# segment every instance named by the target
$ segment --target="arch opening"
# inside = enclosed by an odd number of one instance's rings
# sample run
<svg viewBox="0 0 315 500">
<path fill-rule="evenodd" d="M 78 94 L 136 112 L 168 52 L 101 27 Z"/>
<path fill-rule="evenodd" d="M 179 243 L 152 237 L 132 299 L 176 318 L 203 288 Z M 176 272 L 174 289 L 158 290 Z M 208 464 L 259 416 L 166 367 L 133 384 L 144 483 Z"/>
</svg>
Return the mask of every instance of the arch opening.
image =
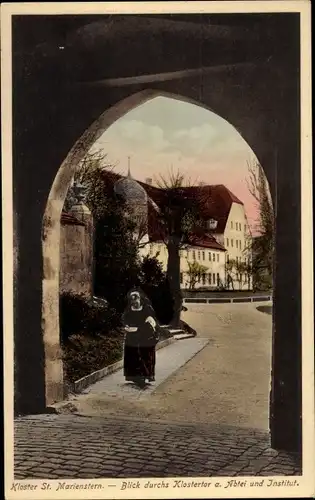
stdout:
<svg viewBox="0 0 315 500">
<path fill-rule="evenodd" d="M 59 333 L 59 295 L 60 251 L 60 220 L 68 189 L 75 173 L 77 166 L 82 160 L 86 154 L 108 129 L 121 118 L 141 105 L 158 97 L 164 97 L 193 104 L 210 111 L 207 107 L 200 103 L 184 97 L 155 90 L 147 90 L 130 96 L 104 112 L 86 131 L 75 144 L 60 167 L 56 176 L 49 195 L 43 220 L 42 233 L 43 262 L 42 313 L 42 323 L 45 352 L 46 396 L 47 405 L 60 400 L 64 397 L 63 369 Z"/>
</svg>

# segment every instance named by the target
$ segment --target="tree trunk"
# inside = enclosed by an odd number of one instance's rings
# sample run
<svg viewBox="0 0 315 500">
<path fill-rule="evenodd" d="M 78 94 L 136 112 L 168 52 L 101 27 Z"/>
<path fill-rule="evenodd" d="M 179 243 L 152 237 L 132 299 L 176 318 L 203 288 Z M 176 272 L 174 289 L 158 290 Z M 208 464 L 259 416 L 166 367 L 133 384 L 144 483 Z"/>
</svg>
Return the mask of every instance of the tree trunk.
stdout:
<svg viewBox="0 0 315 500">
<path fill-rule="evenodd" d="M 170 289 L 174 303 L 174 312 L 172 322 L 171 321 L 172 326 L 177 327 L 179 326 L 181 312 L 182 306 L 182 295 L 180 287 L 180 263 L 179 244 L 171 238 L 167 245 L 168 251 L 167 276 L 169 283 Z"/>
</svg>

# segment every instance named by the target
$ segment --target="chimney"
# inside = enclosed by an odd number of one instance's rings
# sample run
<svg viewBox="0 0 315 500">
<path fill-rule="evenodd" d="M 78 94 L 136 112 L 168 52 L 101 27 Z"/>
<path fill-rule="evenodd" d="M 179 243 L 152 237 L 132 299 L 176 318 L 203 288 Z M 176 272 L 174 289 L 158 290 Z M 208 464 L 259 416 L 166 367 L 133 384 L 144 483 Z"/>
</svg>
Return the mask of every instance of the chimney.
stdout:
<svg viewBox="0 0 315 500">
<path fill-rule="evenodd" d="M 151 178 L 146 178 L 145 181 L 145 183 L 151 186 L 153 182 L 153 179 Z"/>
</svg>

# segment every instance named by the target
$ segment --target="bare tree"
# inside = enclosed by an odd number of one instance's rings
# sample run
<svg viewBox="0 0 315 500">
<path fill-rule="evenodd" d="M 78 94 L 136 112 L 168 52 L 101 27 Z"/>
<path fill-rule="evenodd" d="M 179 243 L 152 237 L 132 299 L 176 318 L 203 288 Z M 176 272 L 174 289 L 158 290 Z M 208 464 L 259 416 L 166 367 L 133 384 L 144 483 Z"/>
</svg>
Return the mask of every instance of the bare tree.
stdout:
<svg viewBox="0 0 315 500">
<path fill-rule="evenodd" d="M 112 171 L 116 166 L 110 163 L 107 158 L 107 154 L 100 150 L 93 152 L 88 152 L 77 166 L 75 172 L 72 183 L 69 188 L 65 202 L 64 207 L 65 210 L 70 210 L 72 206 L 76 203 L 76 196 L 74 188 L 74 184 L 80 184 L 84 186 L 85 190 L 85 201 L 96 218 L 98 218 L 103 214 L 104 208 L 104 184 L 102 178 L 102 173 L 106 170 Z"/>
<path fill-rule="evenodd" d="M 255 228 L 257 235 L 248 241 L 246 250 L 251 253 L 250 269 L 247 270 L 251 272 L 256 287 L 260 287 L 267 283 L 271 284 L 272 280 L 274 245 L 274 223 L 275 221 L 272 201 L 267 180 L 262 167 L 257 161 L 248 164 L 249 176 L 247 180 L 249 191 L 256 202 L 258 213 L 258 220 Z"/>
<path fill-rule="evenodd" d="M 234 291 L 234 282 L 237 282 L 240 290 L 242 290 L 244 285 L 247 284 L 250 286 L 250 282 L 251 270 L 250 265 L 246 262 L 242 262 L 239 260 L 234 259 L 230 259 L 229 261 L 225 263 L 225 269 L 226 275 L 228 279 L 228 284 L 232 283 L 232 287 Z"/>
<path fill-rule="evenodd" d="M 206 272 L 209 268 L 201 264 L 196 261 L 190 262 L 187 259 L 188 269 L 188 280 L 189 290 L 194 290 L 197 283 Z"/>
</svg>

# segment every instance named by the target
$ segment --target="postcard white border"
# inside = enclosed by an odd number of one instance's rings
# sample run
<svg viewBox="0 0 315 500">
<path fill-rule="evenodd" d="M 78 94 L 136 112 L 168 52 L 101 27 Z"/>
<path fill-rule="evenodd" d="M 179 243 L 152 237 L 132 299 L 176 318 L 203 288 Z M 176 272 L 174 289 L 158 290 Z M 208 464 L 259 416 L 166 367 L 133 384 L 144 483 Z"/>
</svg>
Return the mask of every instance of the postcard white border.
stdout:
<svg viewBox="0 0 315 500">
<path fill-rule="evenodd" d="M 311 4 L 307 1 L 294 1 L 263 1 L 163 2 L 75 3 L 3 3 L 1 7 L 1 39 L 2 55 L 1 59 L 2 121 L 2 187 L 3 241 L 3 294 L 4 316 L 4 362 L 5 384 L 4 388 L 5 424 L 5 490 L 7 499 L 72 499 L 74 494 L 76 498 L 94 498 L 110 499 L 117 498 L 232 498 L 311 497 L 315 495 L 315 482 L 314 478 L 315 462 L 314 381 L 313 263 L 312 254 L 313 245 L 312 202 L 312 135 L 311 92 Z M 301 225 L 302 277 L 302 322 L 303 340 L 302 344 L 303 432 L 303 476 L 273 478 L 279 481 L 283 479 L 298 480 L 300 484 L 299 488 L 277 487 L 237 488 L 232 489 L 216 486 L 215 483 L 225 483 L 231 479 L 252 481 L 254 477 L 244 478 L 189 478 L 184 481 L 208 481 L 213 483 L 213 488 L 183 488 L 119 490 L 122 480 L 115 479 L 66 481 L 67 484 L 91 484 L 100 483 L 106 488 L 101 490 L 83 489 L 62 491 L 52 494 L 50 490 L 41 490 L 41 486 L 45 481 L 23 481 L 38 486 L 36 491 L 20 491 L 15 493 L 10 490 L 13 480 L 13 279 L 14 254 L 13 237 L 12 168 L 12 79 L 11 56 L 11 16 L 17 14 L 85 14 L 162 13 L 263 13 L 266 12 L 299 12 L 301 17 L 301 197 L 303 204 Z M 150 478 L 139 480 L 143 487 Z M 164 481 L 172 482 L 173 478 L 164 478 Z M 58 481 L 49 481 L 53 487 Z M 117 484 L 116 488 L 107 486 Z M 265 485 L 269 478 L 265 478 Z"/>
</svg>

